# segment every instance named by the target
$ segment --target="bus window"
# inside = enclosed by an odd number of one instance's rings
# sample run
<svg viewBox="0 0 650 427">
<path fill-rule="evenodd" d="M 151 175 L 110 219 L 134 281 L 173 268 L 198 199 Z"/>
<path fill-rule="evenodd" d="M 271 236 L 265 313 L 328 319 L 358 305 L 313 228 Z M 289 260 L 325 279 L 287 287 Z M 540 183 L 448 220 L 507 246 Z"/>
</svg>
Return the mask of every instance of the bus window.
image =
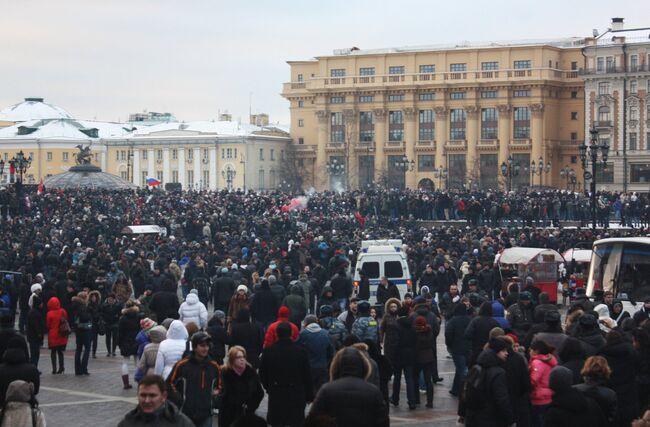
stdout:
<svg viewBox="0 0 650 427">
<path fill-rule="evenodd" d="M 377 262 L 364 262 L 362 266 L 362 270 L 366 275 L 368 279 L 379 279 L 379 263 Z"/>
<path fill-rule="evenodd" d="M 650 284 L 647 279 L 650 275 L 650 246 L 631 243 L 626 243 L 624 246 L 619 277 L 618 297 L 627 298 L 636 301 L 642 301 L 646 296 L 650 294 Z"/>
<path fill-rule="evenodd" d="M 403 273 L 402 266 L 400 261 L 386 261 L 384 264 L 384 271 L 385 275 L 388 279 L 393 278 L 403 278 Z"/>
</svg>

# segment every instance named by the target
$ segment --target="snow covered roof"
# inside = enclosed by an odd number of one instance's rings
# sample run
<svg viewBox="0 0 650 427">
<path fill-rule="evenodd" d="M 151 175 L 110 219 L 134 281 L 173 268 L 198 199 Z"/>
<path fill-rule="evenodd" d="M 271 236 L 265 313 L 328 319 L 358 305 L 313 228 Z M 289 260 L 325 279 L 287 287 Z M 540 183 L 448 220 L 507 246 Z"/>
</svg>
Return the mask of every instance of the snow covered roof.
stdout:
<svg viewBox="0 0 650 427">
<path fill-rule="evenodd" d="M 88 121 L 65 118 L 66 119 L 51 119 L 31 120 L 19 123 L 9 127 L 0 128 L 0 140 L 5 139 L 74 139 L 88 140 L 90 138 L 101 138 L 122 136 L 128 133 L 131 129 L 121 124 L 104 122 Z"/>
<path fill-rule="evenodd" d="M 71 119 L 72 117 L 69 113 L 60 107 L 47 103 L 45 103 L 43 98 L 26 98 L 23 102 L 10 106 L 0 110 L 0 120 L 6 121 L 21 122 L 37 119 Z"/>
<path fill-rule="evenodd" d="M 540 255 L 550 255 L 554 257 L 555 262 L 564 262 L 564 259 L 556 250 L 541 248 L 519 247 L 505 248 L 495 259 L 495 264 L 527 264 L 532 260 Z"/>
<path fill-rule="evenodd" d="M 628 29 L 618 30 L 612 30 L 610 29 L 597 38 L 597 42 L 598 46 L 604 46 L 618 44 L 614 39 L 615 38 L 625 37 L 625 44 L 646 44 L 650 43 L 650 27 L 645 28 Z"/>
<path fill-rule="evenodd" d="M 262 135 L 266 132 L 279 132 L 287 133 L 288 138 L 288 131 L 280 128 L 276 125 L 263 127 L 231 121 L 195 121 L 191 122 L 177 122 L 163 123 L 136 129 L 129 137 L 152 137 L 166 135 L 170 135 L 175 131 L 190 134 L 203 135 L 242 136 Z"/>
</svg>

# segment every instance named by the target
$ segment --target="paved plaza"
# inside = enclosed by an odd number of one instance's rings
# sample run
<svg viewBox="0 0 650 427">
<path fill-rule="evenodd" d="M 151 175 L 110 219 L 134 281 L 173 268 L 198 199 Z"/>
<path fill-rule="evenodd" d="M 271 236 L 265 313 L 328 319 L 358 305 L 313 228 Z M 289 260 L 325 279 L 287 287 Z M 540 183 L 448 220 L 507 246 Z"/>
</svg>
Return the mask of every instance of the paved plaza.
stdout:
<svg viewBox="0 0 650 427">
<path fill-rule="evenodd" d="M 135 387 L 131 390 L 123 390 L 120 380 L 122 357 L 107 357 L 103 340 L 101 336 L 96 359 L 90 359 L 89 368 L 90 376 L 74 376 L 74 337 L 71 337 L 65 356 L 65 373 L 61 375 L 52 375 L 48 349 L 42 349 L 39 368 L 43 373 L 41 377 L 41 388 L 37 397 L 44 412 L 49 426 L 84 427 L 115 427 L 125 414 L 137 404 Z M 409 410 L 406 403 L 405 388 L 402 384 L 401 402 L 398 408 L 390 406 L 391 426 L 431 426 L 433 421 L 439 427 L 456 426 L 456 400 L 448 394 L 454 370 L 452 361 L 446 357 L 443 334 L 438 336 L 439 370 L 444 382 L 435 387 L 434 409 L 423 408 L 426 397 L 422 395 L 422 404 L 417 410 Z M 266 397 L 257 413 L 263 417 L 266 413 Z M 133 371 L 133 363 L 130 364 L 131 378 Z M 215 418 L 214 427 L 218 426 Z"/>
</svg>

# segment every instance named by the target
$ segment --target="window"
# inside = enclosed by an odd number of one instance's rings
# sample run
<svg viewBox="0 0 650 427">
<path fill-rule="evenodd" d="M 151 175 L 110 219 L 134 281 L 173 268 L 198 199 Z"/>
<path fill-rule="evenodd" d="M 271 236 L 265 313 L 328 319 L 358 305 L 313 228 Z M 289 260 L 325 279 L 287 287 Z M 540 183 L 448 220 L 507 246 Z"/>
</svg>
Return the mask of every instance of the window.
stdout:
<svg viewBox="0 0 650 427">
<path fill-rule="evenodd" d="M 364 96 L 359 96 L 359 103 L 370 103 L 374 102 L 374 96 L 370 95 L 362 95 Z"/>
<path fill-rule="evenodd" d="M 114 160 L 119 161 L 120 159 L 120 151 L 118 151 L 120 150 L 116 151 L 116 159 Z"/>
<path fill-rule="evenodd" d="M 178 150 L 176 149 L 172 149 L 172 160 L 177 160 L 178 156 Z"/>
<path fill-rule="evenodd" d="M 203 148 L 202 153 L 202 159 L 204 160 L 208 160 L 209 156 L 209 150 L 207 148 Z"/>
<path fill-rule="evenodd" d="M 271 161 L 275 161 L 275 151 L 274 149 L 270 149 L 270 159 Z"/>
<path fill-rule="evenodd" d="M 163 171 L 159 171 L 161 170 L 157 171 L 156 172 L 156 179 L 162 183 L 163 181 Z"/>
<path fill-rule="evenodd" d="M 435 94 L 431 92 L 427 92 L 425 93 L 421 93 L 418 95 L 418 99 L 421 101 L 425 101 L 434 100 L 435 98 Z"/>
<path fill-rule="evenodd" d="M 435 116 L 433 110 L 428 109 L 426 110 L 419 110 L 419 141 L 434 141 L 435 125 Z"/>
<path fill-rule="evenodd" d="M 298 139 L 298 143 L 299 145 L 303 145 L 304 143 L 304 139 L 303 137 L 299 137 Z"/>
<path fill-rule="evenodd" d="M 345 136 L 345 131 L 343 114 L 342 112 L 330 113 L 330 126 L 331 124 L 330 140 L 331 142 L 340 143 L 344 142 Z"/>
<path fill-rule="evenodd" d="M 276 171 L 272 169 L 270 171 L 270 187 L 273 188 L 276 186 Z"/>
<path fill-rule="evenodd" d="M 633 72 L 638 70 L 638 55 L 634 54 L 630 56 L 630 71 L 634 71 Z"/>
<path fill-rule="evenodd" d="M 146 181 L 148 176 L 148 171 L 144 170 L 142 171 L 141 172 L 141 185 L 144 186 L 146 185 Z"/>
<path fill-rule="evenodd" d="M 480 93 L 480 97 L 484 99 L 491 98 L 497 98 L 497 91 L 481 91 Z"/>
<path fill-rule="evenodd" d="M 597 65 L 596 68 L 598 72 L 600 72 L 604 71 L 604 57 L 598 57 L 596 63 L 597 61 Z"/>
<path fill-rule="evenodd" d="M 578 139 L 577 136 L 577 132 L 571 132 L 571 139 L 572 141 L 576 141 Z"/>
<path fill-rule="evenodd" d="M 576 99 L 578 94 L 578 92 L 576 91 L 572 91 L 570 96 L 572 99 Z"/>
<path fill-rule="evenodd" d="M 157 160 L 163 160 L 163 150 L 159 149 L 157 151 Z"/>
<path fill-rule="evenodd" d="M 209 170 L 204 170 L 202 173 L 202 179 L 201 186 L 204 187 L 208 187 L 209 185 L 210 178 L 210 174 Z"/>
<path fill-rule="evenodd" d="M 372 112 L 360 112 L 359 119 L 359 140 L 362 142 L 370 142 L 374 141 L 374 118 Z"/>
<path fill-rule="evenodd" d="M 373 67 L 364 67 L 359 69 L 359 75 L 362 76 L 374 76 L 375 74 L 375 68 Z"/>
<path fill-rule="evenodd" d="M 431 155 L 418 155 L 418 171 L 423 172 L 430 172 L 435 170 L 435 156 Z"/>
<path fill-rule="evenodd" d="M 264 152 L 263 148 L 260 148 L 259 151 L 259 159 L 260 161 L 264 161 Z"/>
<path fill-rule="evenodd" d="M 615 64 L 614 57 L 610 56 L 609 56 L 607 57 L 606 58 L 606 71 L 609 72 L 614 72 L 615 70 Z"/>
<path fill-rule="evenodd" d="M 303 108 L 304 106 L 304 102 L 303 100 L 299 100 L 298 103 L 298 108 Z"/>
<path fill-rule="evenodd" d="M 572 120 L 578 120 L 578 112 L 572 112 L 570 113 L 571 119 Z"/>
<path fill-rule="evenodd" d="M 286 160 L 285 151 L 283 150 L 281 150 L 281 155 L 280 157 L 281 161 L 285 161 Z"/>
<path fill-rule="evenodd" d="M 531 67 L 531 60 L 516 60 L 515 62 L 514 60 L 513 67 L 515 69 L 530 69 Z"/>
<path fill-rule="evenodd" d="M 346 74 L 345 69 L 331 69 L 330 72 L 330 76 L 333 77 L 345 77 Z"/>
<path fill-rule="evenodd" d="M 389 94 L 388 97 L 388 101 L 391 102 L 399 102 L 404 101 L 404 95 L 402 94 Z"/>
<path fill-rule="evenodd" d="M 450 72 L 465 72 L 467 69 L 467 64 L 465 63 L 453 63 L 451 64 L 450 65 Z"/>
<path fill-rule="evenodd" d="M 194 185 L 194 171 L 192 170 L 188 170 L 186 173 L 187 177 L 187 181 L 186 184 L 188 188 L 192 188 Z"/>
<path fill-rule="evenodd" d="M 298 74 L 297 76 L 297 80 L 298 82 L 302 82 L 304 81 L 304 77 L 303 74 Z"/>
<path fill-rule="evenodd" d="M 449 169 L 448 179 L 449 187 L 452 189 L 458 189 L 463 188 L 466 178 L 466 154 L 449 154 L 448 157 L 448 171 Z"/>
<path fill-rule="evenodd" d="M 46 156 L 47 161 L 52 161 L 53 157 L 53 156 L 52 152 L 48 152 L 47 151 Z M 7 157 L 6 154 L 5 152 L 5 154 L 5 161 Z"/>
<path fill-rule="evenodd" d="M 464 109 L 450 109 L 450 140 L 464 140 L 465 138 L 466 117 Z"/>
<path fill-rule="evenodd" d="M 62 160 L 63 162 L 67 162 L 69 158 L 69 153 L 67 152 L 63 152 L 62 155 Z"/>
<path fill-rule="evenodd" d="M 528 107 L 516 107 L 513 109 L 514 123 L 514 138 L 519 139 L 526 139 L 530 137 L 530 113 Z"/>
<path fill-rule="evenodd" d="M 422 74 L 434 74 L 435 72 L 435 65 L 431 64 L 432 65 L 420 65 L 419 68 L 419 73 Z"/>
<path fill-rule="evenodd" d="M 379 263 L 377 262 L 364 262 L 362 265 L 362 270 L 369 279 L 379 279 Z"/>
<path fill-rule="evenodd" d="M 345 102 L 345 97 L 343 96 L 334 96 L 330 97 L 330 103 L 333 104 L 341 104 Z"/>
<path fill-rule="evenodd" d="M 142 160 L 148 160 L 148 150 L 142 150 L 141 153 L 142 156 Z"/>
<path fill-rule="evenodd" d="M 570 163 L 573 164 L 577 164 L 577 156 L 574 155 L 570 157 Z"/>
<path fill-rule="evenodd" d="M 225 150 L 223 147 L 221 150 L 221 159 L 225 159 Z"/>
<path fill-rule="evenodd" d="M 304 167 L 304 159 L 297 159 L 298 166 L 300 167 Z"/>
<path fill-rule="evenodd" d="M 194 157 L 193 153 L 194 155 L 194 150 L 192 149 L 188 149 L 187 152 L 187 156 L 188 160 L 193 160 Z"/>
<path fill-rule="evenodd" d="M 125 161 L 126 159 L 126 152 L 127 151 L 124 150 L 120 151 L 120 159 L 121 161 Z"/>
<path fill-rule="evenodd" d="M 121 171 L 120 173 L 120 177 L 124 180 L 128 180 L 128 172 L 126 171 Z"/>
<path fill-rule="evenodd" d="M 262 191 L 265 187 L 264 170 L 260 169 L 258 172 L 258 188 Z"/>
<path fill-rule="evenodd" d="M 514 90 L 513 93 L 513 97 L 530 97 L 531 95 L 531 91 L 529 90 Z"/>
<path fill-rule="evenodd" d="M 648 132 L 646 133 L 645 148 L 646 150 L 650 150 L 650 132 Z"/>
<path fill-rule="evenodd" d="M 578 70 L 578 62 L 576 61 L 572 61 L 571 64 L 571 70 L 574 71 Z"/>
<path fill-rule="evenodd" d="M 232 157 L 232 148 L 227 148 L 226 151 L 226 157 L 227 159 L 231 159 Z"/>
<path fill-rule="evenodd" d="M 641 164 L 631 164 L 630 167 L 631 168 L 630 173 L 630 181 L 633 183 L 646 183 L 650 182 L 650 164 L 646 163 Z"/>
<path fill-rule="evenodd" d="M 484 71 L 490 71 L 497 70 L 499 69 L 499 65 L 498 62 L 494 61 L 492 62 L 482 62 L 481 65 L 481 70 Z"/>
<path fill-rule="evenodd" d="M 638 108 L 636 107 L 630 107 L 629 121 L 630 120 L 634 121 L 638 120 Z"/>
<path fill-rule="evenodd" d="M 630 80 L 630 93 L 635 94 L 638 92 L 638 84 L 637 80 Z"/>
<path fill-rule="evenodd" d="M 403 278 L 403 272 L 402 265 L 400 261 L 384 261 L 384 274 L 388 279 L 395 278 Z"/>
<path fill-rule="evenodd" d="M 403 141 L 403 115 L 402 111 L 389 111 L 389 141 Z"/>
<path fill-rule="evenodd" d="M 404 74 L 405 72 L 405 67 L 403 66 L 390 66 L 389 69 L 389 74 L 394 75 Z"/>
<path fill-rule="evenodd" d="M 172 171 L 172 175 L 171 182 L 174 183 L 178 183 L 179 181 L 179 175 L 178 170 L 174 170 Z"/>
<path fill-rule="evenodd" d="M 629 133 L 628 144 L 628 149 L 631 151 L 635 151 L 638 149 L 637 138 L 637 133 L 635 132 L 631 132 L 633 133 Z"/>
<path fill-rule="evenodd" d="M 304 127 L 304 119 L 298 119 L 298 127 Z"/>
<path fill-rule="evenodd" d="M 450 99 L 455 100 L 465 99 L 465 92 L 451 92 L 450 95 Z"/>
<path fill-rule="evenodd" d="M 610 122 L 611 118 L 610 113 L 610 108 L 607 106 L 600 106 L 598 112 L 598 119 L 601 124 L 602 125 L 608 122 Z"/>
<path fill-rule="evenodd" d="M 496 139 L 498 134 L 498 116 L 496 108 L 482 108 L 481 111 L 481 139 L 489 140 L 490 139 Z"/>
</svg>

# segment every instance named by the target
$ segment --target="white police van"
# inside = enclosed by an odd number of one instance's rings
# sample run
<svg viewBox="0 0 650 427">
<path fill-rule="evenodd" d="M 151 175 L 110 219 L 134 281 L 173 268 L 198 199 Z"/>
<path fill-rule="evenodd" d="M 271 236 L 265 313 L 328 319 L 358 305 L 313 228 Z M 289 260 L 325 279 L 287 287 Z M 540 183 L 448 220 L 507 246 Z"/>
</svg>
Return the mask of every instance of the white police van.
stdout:
<svg viewBox="0 0 650 427">
<path fill-rule="evenodd" d="M 360 281 L 360 272 L 363 271 L 368 279 L 370 286 L 370 297 L 369 302 L 374 305 L 376 302 L 376 295 L 377 287 L 380 282 L 380 278 L 384 276 L 398 287 L 402 299 L 406 293 L 410 292 L 412 286 L 410 273 L 407 261 L 407 255 L 402 249 L 402 240 L 393 239 L 386 240 L 365 240 L 361 242 L 361 250 L 358 255 L 354 275 L 354 294 L 358 293 Z"/>
</svg>

